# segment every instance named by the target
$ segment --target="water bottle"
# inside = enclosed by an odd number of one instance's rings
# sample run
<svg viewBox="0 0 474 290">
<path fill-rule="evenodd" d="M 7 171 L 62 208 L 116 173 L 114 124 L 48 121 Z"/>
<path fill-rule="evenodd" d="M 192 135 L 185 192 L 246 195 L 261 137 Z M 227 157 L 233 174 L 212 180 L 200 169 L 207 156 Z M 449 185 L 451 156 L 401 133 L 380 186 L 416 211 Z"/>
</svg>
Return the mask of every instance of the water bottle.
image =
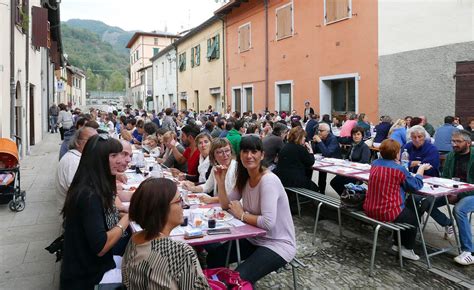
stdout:
<svg viewBox="0 0 474 290">
<path fill-rule="evenodd" d="M 150 174 L 151 177 L 158 178 L 163 177 L 161 167 L 159 164 L 155 164 L 153 167 L 153 168 Z"/>
<path fill-rule="evenodd" d="M 408 171 L 409 169 L 409 152 L 408 154 L 407 149 L 404 149 L 404 151 L 401 156 L 401 163 Z"/>
<path fill-rule="evenodd" d="M 139 151 L 137 155 L 137 162 L 136 166 L 140 168 L 145 166 L 144 153 L 141 151 Z"/>
</svg>

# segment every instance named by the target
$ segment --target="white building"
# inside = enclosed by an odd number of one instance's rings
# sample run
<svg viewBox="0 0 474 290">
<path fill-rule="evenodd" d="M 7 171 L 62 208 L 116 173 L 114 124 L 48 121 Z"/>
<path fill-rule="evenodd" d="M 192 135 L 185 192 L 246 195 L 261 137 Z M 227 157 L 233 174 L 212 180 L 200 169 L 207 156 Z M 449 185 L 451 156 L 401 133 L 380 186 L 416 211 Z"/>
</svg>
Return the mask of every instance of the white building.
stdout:
<svg viewBox="0 0 474 290">
<path fill-rule="evenodd" d="M 154 109 L 158 112 L 170 107 L 172 107 L 173 102 L 177 104 L 177 77 L 176 54 L 176 50 L 174 46 L 170 45 L 151 58 L 153 70 L 153 87 Z"/>
<path fill-rule="evenodd" d="M 44 133 L 48 131 L 48 111 L 49 105 L 55 102 L 54 75 L 55 69 L 59 69 L 62 61 L 62 49 L 60 29 L 60 12 L 58 0 L 44 0 L 16 1 L 14 7 L 11 6 L 12 1 L 6 0 L 0 0 L 0 34 L 2 38 L 0 45 L 0 137 L 12 138 L 14 136 L 20 136 L 23 145 L 20 153 L 21 157 L 29 151 L 29 147 L 41 141 Z"/>
</svg>

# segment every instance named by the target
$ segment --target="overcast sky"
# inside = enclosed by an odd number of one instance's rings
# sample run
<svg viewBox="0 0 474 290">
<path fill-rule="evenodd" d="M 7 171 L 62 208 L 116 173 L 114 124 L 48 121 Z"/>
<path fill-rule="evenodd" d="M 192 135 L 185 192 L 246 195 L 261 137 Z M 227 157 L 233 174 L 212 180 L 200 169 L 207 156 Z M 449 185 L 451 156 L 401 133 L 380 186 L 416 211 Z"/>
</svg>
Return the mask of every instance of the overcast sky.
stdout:
<svg viewBox="0 0 474 290">
<path fill-rule="evenodd" d="M 210 0 L 136 0 L 132 1 L 126 0 L 63 0 L 61 3 L 61 20 L 66 21 L 74 18 L 99 20 L 111 26 L 117 26 L 125 30 L 139 30 L 143 31 L 164 30 L 166 25 L 169 32 L 175 33 L 198 25 L 213 15 L 213 12 L 223 5 L 222 1 Z"/>
</svg>

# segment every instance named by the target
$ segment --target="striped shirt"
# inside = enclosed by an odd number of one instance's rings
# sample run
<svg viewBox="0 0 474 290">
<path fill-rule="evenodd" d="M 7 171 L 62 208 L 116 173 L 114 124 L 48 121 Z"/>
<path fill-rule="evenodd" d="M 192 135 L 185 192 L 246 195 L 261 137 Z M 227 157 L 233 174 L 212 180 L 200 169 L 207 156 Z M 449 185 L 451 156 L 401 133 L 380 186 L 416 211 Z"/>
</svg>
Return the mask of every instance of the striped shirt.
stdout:
<svg viewBox="0 0 474 290">
<path fill-rule="evenodd" d="M 405 191 L 417 191 L 423 187 L 423 177 L 419 175 L 412 176 L 404 167 L 392 160 L 378 159 L 373 162 L 371 167 L 367 193 L 364 203 L 364 212 L 370 217 L 380 221 L 394 221 L 402 211 L 405 205 Z"/>
<path fill-rule="evenodd" d="M 123 283 L 129 290 L 138 289 L 210 289 L 206 278 L 203 273 L 194 250 L 189 245 L 167 238 L 156 239 L 142 244 L 136 244 L 131 238 L 123 257 L 122 264 L 122 275 Z"/>
</svg>

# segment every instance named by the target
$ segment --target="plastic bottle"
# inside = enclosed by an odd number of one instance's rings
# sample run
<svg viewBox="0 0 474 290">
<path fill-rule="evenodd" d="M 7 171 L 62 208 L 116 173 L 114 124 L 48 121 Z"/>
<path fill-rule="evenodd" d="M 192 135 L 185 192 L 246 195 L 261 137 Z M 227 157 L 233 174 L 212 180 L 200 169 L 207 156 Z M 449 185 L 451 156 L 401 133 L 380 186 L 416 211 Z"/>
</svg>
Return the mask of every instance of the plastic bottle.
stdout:
<svg viewBox="0 0 474 290">
<path fill-rule="evenodd" d="M 409 169 L 409 152 L 408 154 L 407 149 L 404 149 L 404 151 L 401 156 L 401 163 L 408 171 Z"/>
</svg>

